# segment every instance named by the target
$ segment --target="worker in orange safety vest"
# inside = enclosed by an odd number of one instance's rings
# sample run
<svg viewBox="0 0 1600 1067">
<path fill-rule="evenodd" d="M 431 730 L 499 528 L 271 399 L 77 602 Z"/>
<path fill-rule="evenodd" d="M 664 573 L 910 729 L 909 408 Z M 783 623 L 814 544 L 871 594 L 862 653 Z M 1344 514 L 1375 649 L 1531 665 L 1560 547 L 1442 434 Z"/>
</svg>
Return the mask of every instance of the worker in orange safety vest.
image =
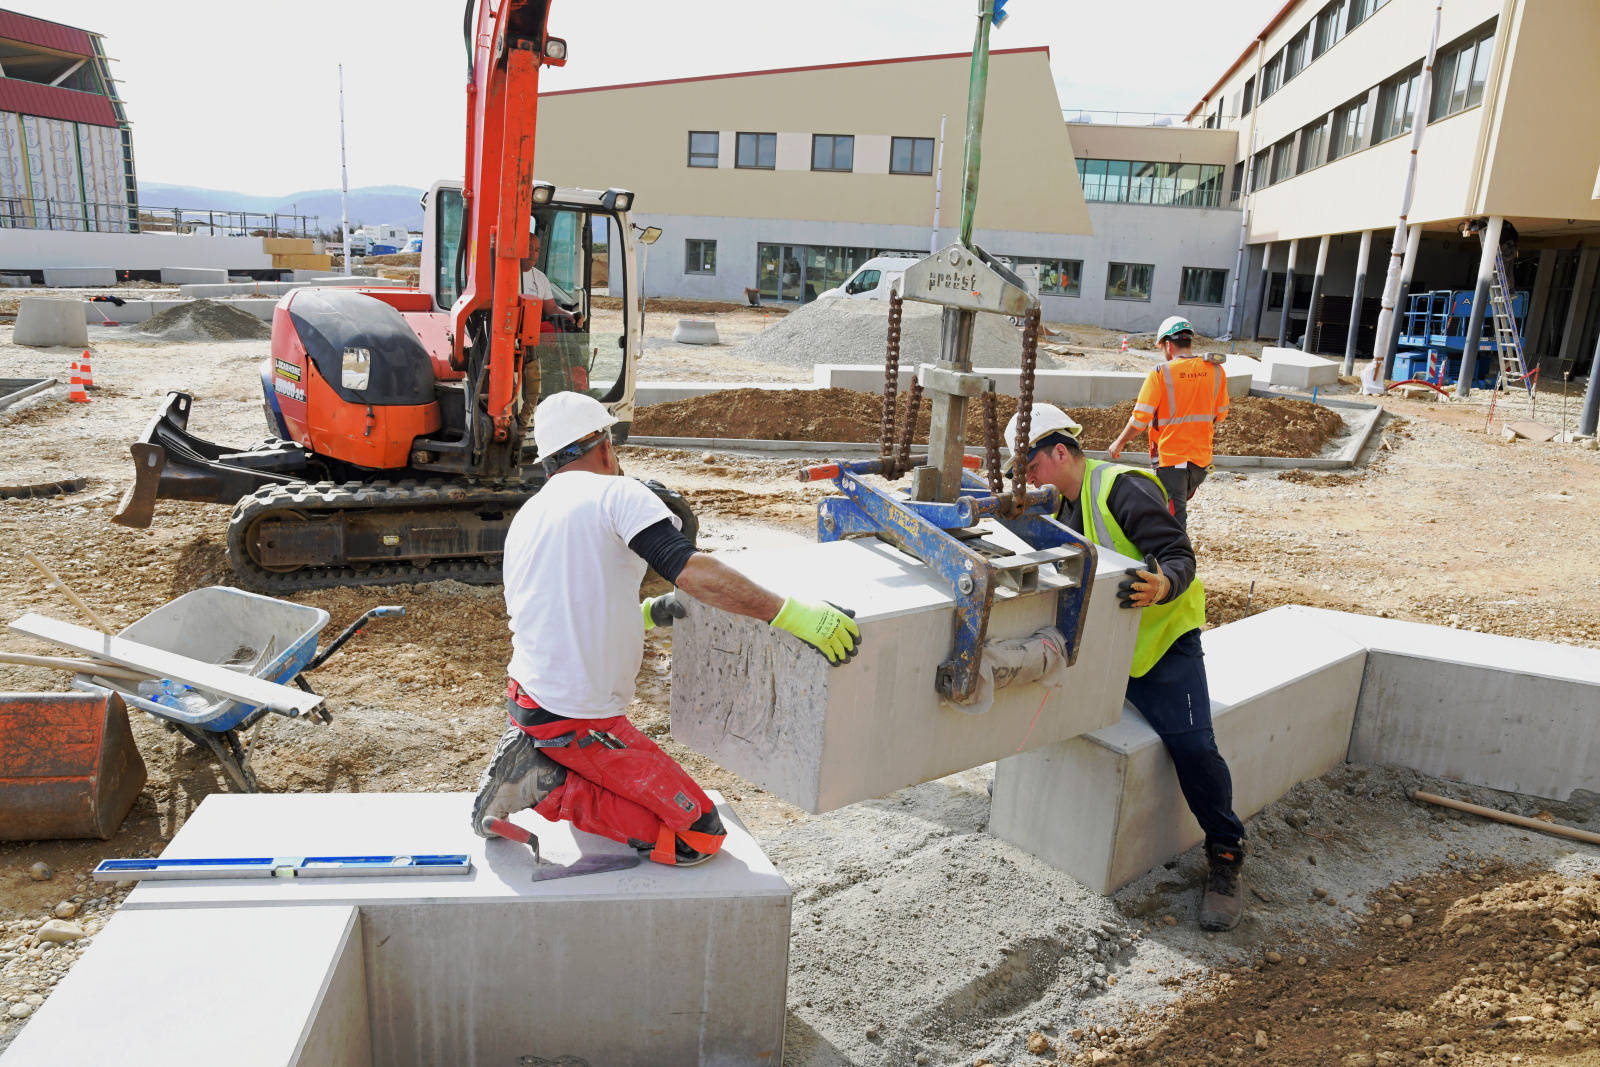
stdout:
<svg viewBox="0 0 1600 1067">
<path fill-rule="evenodd" d="M 1192 355 L 1193 330 L 1188 320 L 1173 315 L 1163 323 L 1156 342 L 1166 361 L 1151 371 L 1143 385 L 1129 421 L 1109 449 L 1110 458 L 1117 461 L 1128 440 L 1149 429 L 1156 475 L 1166 490 L 1178 523 L 1186 529 L 1187 504 L 1208 474 L 1212 463 L 1214 425 L 1228 415 L 1227 378 L 1221 366 Z"/>
</svg>

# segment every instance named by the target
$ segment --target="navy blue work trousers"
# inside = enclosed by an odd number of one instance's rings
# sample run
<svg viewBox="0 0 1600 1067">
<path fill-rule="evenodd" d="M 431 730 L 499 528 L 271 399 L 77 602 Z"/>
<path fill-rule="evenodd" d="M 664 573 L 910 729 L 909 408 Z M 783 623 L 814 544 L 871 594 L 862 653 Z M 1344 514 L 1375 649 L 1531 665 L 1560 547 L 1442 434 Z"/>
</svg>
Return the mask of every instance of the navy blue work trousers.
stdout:
<svg viewBox="0 0 1600 1067">
<path fill-rule="evenodd" d="M 1185 800 L 1206 835 L 1207 843 L 1235 849 L 1240 846 L 1245 829 L 1232 808 L 1232 778 L 1215 740 L 1199 629 L 1194 629 L 1182 635 L 1144 676 L 1130 678 L 1125 696 L 1163 740 L 1173 762 Z"/>
</svg>

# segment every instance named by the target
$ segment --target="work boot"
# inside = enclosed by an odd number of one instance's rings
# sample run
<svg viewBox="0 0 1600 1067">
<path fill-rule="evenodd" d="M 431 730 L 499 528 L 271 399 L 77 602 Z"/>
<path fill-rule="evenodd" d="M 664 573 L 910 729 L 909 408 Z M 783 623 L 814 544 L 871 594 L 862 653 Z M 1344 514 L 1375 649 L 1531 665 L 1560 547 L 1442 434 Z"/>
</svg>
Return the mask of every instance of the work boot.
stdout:
<svg viewBox="0 0 1600 1067">
<path fill-rule="evenodd" d="M 473 830 L 484 838 L 490 836 L 481 826 L 484 817 L 502 818 L 538 804 L 565 781 L 567 769 L 556 763 L 535 746 L 531 737 L 515 726 L 510 726 L 503 735 L 480 779 L 471 814 Z"/>
<path fill-rule="evenodd" d="M 1199 918 L 1200 928 L 1210 931 L 1226 931 L 1235 928 L 1241 920 L 1244 890 L 1241 873 L 1243 854 L 1240 846 L 1227 846 L 1207 842 L 1206 849 L 1209 871 Z"/>
</svg>

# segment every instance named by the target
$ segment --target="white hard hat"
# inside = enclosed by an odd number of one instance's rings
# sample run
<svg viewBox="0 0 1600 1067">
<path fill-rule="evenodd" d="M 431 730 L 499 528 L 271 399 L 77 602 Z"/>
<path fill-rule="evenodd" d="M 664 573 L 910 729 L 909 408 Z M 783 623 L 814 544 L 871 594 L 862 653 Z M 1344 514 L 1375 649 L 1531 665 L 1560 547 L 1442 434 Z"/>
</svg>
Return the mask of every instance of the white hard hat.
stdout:
<svg viewBox="0 0 1600 1067">
<path fill-rule="evenodd" d="M 565 448 L 615 424 L 616 420 L 600 402 L 582 393 L 562 390 L 539 402 L 534 414 L 534 440 L 540 457 L 551 457 Z"/>
<path fill-rule="evenodd" d="M 1178 333 L 1185 332 L 1193 333 L 1193 329 L 1189 321 L 1180 316 L 1170 316 L 1162 324 L 1157 336 L 1158 343 L 1169 338 Z"/>
<path fill-rule="evenodd" d="M 1063 410 L 1051 404 L 1034 403 L 1031 410 L 1029 449 L 1045 436 L 1054 433 L 1062 433 L 1077 441 L 1082 431 L 1082 426 Z M 1014 448 L 1018 425 L 1018 415 L 1014 414 L 1007 424 L 1004 433 L 1004 445 Z M 1015 458 L 1015 451 L 1002 462 L 1002 472 L 1009 474 Z"/>
</svg>

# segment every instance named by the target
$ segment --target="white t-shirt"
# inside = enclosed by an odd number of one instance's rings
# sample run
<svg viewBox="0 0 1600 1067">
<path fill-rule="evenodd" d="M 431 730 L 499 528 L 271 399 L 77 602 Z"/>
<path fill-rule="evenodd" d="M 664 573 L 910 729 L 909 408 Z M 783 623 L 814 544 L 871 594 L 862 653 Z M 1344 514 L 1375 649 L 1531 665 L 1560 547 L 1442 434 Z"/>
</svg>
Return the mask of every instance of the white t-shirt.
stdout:
<svg viewBox="0 0 1600 1067">
<path fill-rule="evenodd" d="M 563 717 L 604 718 L 622 714 L 632 699 L 643 652 L 643 624 L 638 591 L 648 566 L 627 544 L 639 532 L 667 517 L 681 525 L 657 496 L 636 479 L 569 470 L 556 475 L 520 509 L 509 528 L 504 553 L 504 591 L 512 634 L 513 655 L 507 672 L 543 708 Z"/>
<path fill-rule="evenodd" d="M 524 296 L 534 299 L 542 300 L 554 298 L 553 289 L 546 275 L 537 268 L 531 268 L 522 275 L 522 292 Z"/>
</svg>

